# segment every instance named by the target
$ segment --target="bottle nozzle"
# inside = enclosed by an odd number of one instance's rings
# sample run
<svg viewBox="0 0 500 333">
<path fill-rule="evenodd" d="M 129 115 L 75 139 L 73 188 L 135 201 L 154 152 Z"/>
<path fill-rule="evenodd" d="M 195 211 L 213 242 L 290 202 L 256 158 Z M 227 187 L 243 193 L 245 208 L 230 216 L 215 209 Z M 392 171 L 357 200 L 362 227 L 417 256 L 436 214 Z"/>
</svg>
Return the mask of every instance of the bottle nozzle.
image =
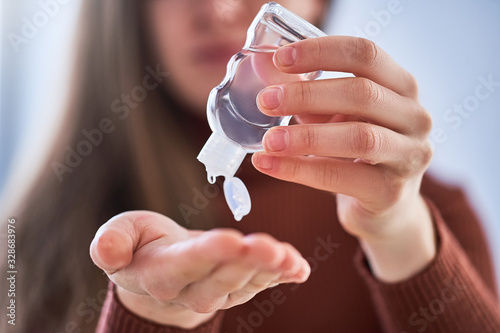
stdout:
<svg viewBox="0 0 500 333">
<path fill-rule="evenodd" d="M 217 133 L 213 133 L 204 146 L 198 156 L 198 160 L 206 166 L 208 183 L 215 183 L 217 176 L 225 176 L 224 187 L 224 191 L 226 200 L 234 216 L 235 220 L 239 221 L 250 212 L 251 206 L 251 200 L 247 188 L 241 180 L 234 175 L 244 159 L 247 153 L 240 145 Z"/>
<path fill-rule="evenodd" d="M 247 153 L 240 145 L 225 137 L 217 133 L 213 133 L 209 138 L 197 157 L 198 160 L 203 163 L 206 167 L 209 182 L 214 183 L 217 176 L 223 176 L 227 178 L 234 176 L 234 175 L 244 159 Z"/>
<path fill-rule="evenodd" d="M 212 175 L 208 172 L 207 173 L 207 179 L 210 184 L 214 184 L 216 181 L 216 176 Z"/>
</svg>

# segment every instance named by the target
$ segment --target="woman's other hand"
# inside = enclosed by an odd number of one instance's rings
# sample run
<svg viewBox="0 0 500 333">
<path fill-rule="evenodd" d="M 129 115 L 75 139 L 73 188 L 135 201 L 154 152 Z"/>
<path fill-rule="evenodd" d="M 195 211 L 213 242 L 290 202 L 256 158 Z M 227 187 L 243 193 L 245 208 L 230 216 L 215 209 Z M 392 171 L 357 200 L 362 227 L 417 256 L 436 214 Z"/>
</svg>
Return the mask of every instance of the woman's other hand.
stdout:
<svg viewBox="0 0 500 333">
<path fill-rule="evenodd" d="M 98 230 L 90 248 L 90 254 L 95 264 L 105 271 L 108 276 L 116 285 L 119 299 L 131 311 L 145 318 L 161 324 L 189 328 L 195 327 L 212 317 L 217 310 L 229 308 L 245 302 L 261 291 L 280 283 L 302 283 L 309 277 L 310 269 L 308 264 L 291 244 L 279 242 L 270 236 L 263 234 L 254 234 L 245 236 L 235 230 L 219 229 L 204 232 L 187 230 L 165 216 L 156 213 L 144 211 L 135 211 L 120 214 L 111 219 Z"/>
<path fill-rule="evenodd" d="M 358 238 L 376 276 L 384 281 L 395 282 L 408 278 L 424 268 L 435 256 L 436 248 L 431 216 L 419 192 L 422 178 L 432 157 L 432 150 L 427 138 L 433 124 L 430 115 L 418 102 L 418 90 L 415 78 L 393 61 L 387 54 L 371 41 L 352 37 L 330 36 L 301 41 L 281 48 L 275 53 L 274 62 L 277 68 L 286 73 L 303 73 L 321 70 L 353 73 L 355 77 L 288 83 L 266 88 L 259 94 L 257 101 L 261 112 L 271 116 L 295 115 L 299 124 L 286 127 L 276 127 L 268 131 L 264 138 L 265 152 L 255 153 L 253 163 L 261 172 L 277 178 L 336 193 L 339 219 L 345 230 Z"/>
</svg>

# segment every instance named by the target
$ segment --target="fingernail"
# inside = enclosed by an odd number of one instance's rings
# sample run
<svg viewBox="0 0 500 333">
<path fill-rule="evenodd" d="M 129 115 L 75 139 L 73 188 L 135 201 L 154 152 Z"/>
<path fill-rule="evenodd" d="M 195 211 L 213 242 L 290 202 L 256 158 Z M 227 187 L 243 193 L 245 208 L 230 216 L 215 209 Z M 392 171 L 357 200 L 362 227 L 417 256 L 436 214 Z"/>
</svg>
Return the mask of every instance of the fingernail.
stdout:
<svg viewBox="0 0 500 333">
<path fill-rule="evenodd" d="M 278 65 L 285 66 L 290 66 L 294 64 L 296 60 L 297 56 L 296 48 L 288 46 L 289 47 L 286 46 L 278 49 L 275 53 L 275 58 Z"/>
<path fill-rule="evenodd" d="M 254 155 L 254 162 L 257 167 L 261 169 L 268 170 L 272 169 L 274 165 L 274 156 L 269 155 L 260 153 L 261 154 L 258 154 Z"/>
<path fill-rule="evenodd" d="M 261 103 L 266 109 L 270 109 L 270 110 L 278 108 L 281 103 L 282 99 L 282 88 L 277 86 L 273 86 L 275 87 L 269 87 L 264 89 L 260 92 L 258 97 Z"/>
<path fill-rule="evenodd" d="M 289 139 L 288 132 L 285 130 L 278 129 L 276 130 L 272 130 L 267 132 L 264 137 L 264 144 L 269 151 L 277 152 L 283 150 L 287 147 Z"/>
</svg>

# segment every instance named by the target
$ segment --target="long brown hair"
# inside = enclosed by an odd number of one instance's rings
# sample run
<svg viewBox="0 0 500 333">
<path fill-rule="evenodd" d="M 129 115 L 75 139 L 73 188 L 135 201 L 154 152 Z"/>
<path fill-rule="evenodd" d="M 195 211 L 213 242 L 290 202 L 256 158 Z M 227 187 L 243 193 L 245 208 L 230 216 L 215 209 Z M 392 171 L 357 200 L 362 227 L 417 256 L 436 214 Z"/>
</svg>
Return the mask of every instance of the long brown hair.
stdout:
<svg viewBox="0 0 500 333">
<path fill-rule="evenodd" d="M 5 332 L 12 328 L 17 332 L 63 332 L 69 331 L 94 332 L 107 285 L 106 276 L 93 265 L 88 254 L 89 245 L 98 227 L 113 215 L 126 210 L 145 209 L 157 211 L 191 227 L 199 228 L 208 227 L 214 215 L 209 208 L 198 210 L 188 220 L 180 207 L 192 203 L 195 189 L 204 190 L 206 180 L 203 166 L 195 161 L 198 147 L 194 147 L 189 140 L 183 113 L 163 88 L 163 81 L 167 76 L 150 55 L 144 25 L 141 1 L 125 0 L 84 0 L 82 9 L 77 57 L 69 104 L 58 139 L 37 180 L 12 217 L 16 218 L 17 279 L 16 284 L 16 326 L 8 325 L 2 316 L 0 331 Z"/>
</svg>

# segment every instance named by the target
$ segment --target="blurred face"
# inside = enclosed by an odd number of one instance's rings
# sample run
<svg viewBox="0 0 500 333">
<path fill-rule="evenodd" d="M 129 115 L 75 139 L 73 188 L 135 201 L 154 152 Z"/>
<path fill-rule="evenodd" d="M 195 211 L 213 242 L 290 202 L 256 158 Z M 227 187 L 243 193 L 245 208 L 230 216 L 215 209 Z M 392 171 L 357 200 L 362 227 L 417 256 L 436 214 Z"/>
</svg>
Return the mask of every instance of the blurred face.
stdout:
<svg viewBox="0 0 500 333">
<path fill-rule="evenodd" d="M 199 111 L 199 115 L 204 115 L 206 103 L 210 90 L 221 82 L 225 74 L 227 62 L 231 56 L 241 50 L 246 38 L 246 32 L 250 24 L 262 5 L 268 1 L 254 0 L 151 0 L 145 2 L 146 8 L 147 30 L 150 35 L 157 61 L 169 72 L 168 89 L 185 104 L 192 109 Z M 311 22 L 318 22 L 324 9 L 324 0 L 284 0 L 279 3 Z"/>
</svg>

